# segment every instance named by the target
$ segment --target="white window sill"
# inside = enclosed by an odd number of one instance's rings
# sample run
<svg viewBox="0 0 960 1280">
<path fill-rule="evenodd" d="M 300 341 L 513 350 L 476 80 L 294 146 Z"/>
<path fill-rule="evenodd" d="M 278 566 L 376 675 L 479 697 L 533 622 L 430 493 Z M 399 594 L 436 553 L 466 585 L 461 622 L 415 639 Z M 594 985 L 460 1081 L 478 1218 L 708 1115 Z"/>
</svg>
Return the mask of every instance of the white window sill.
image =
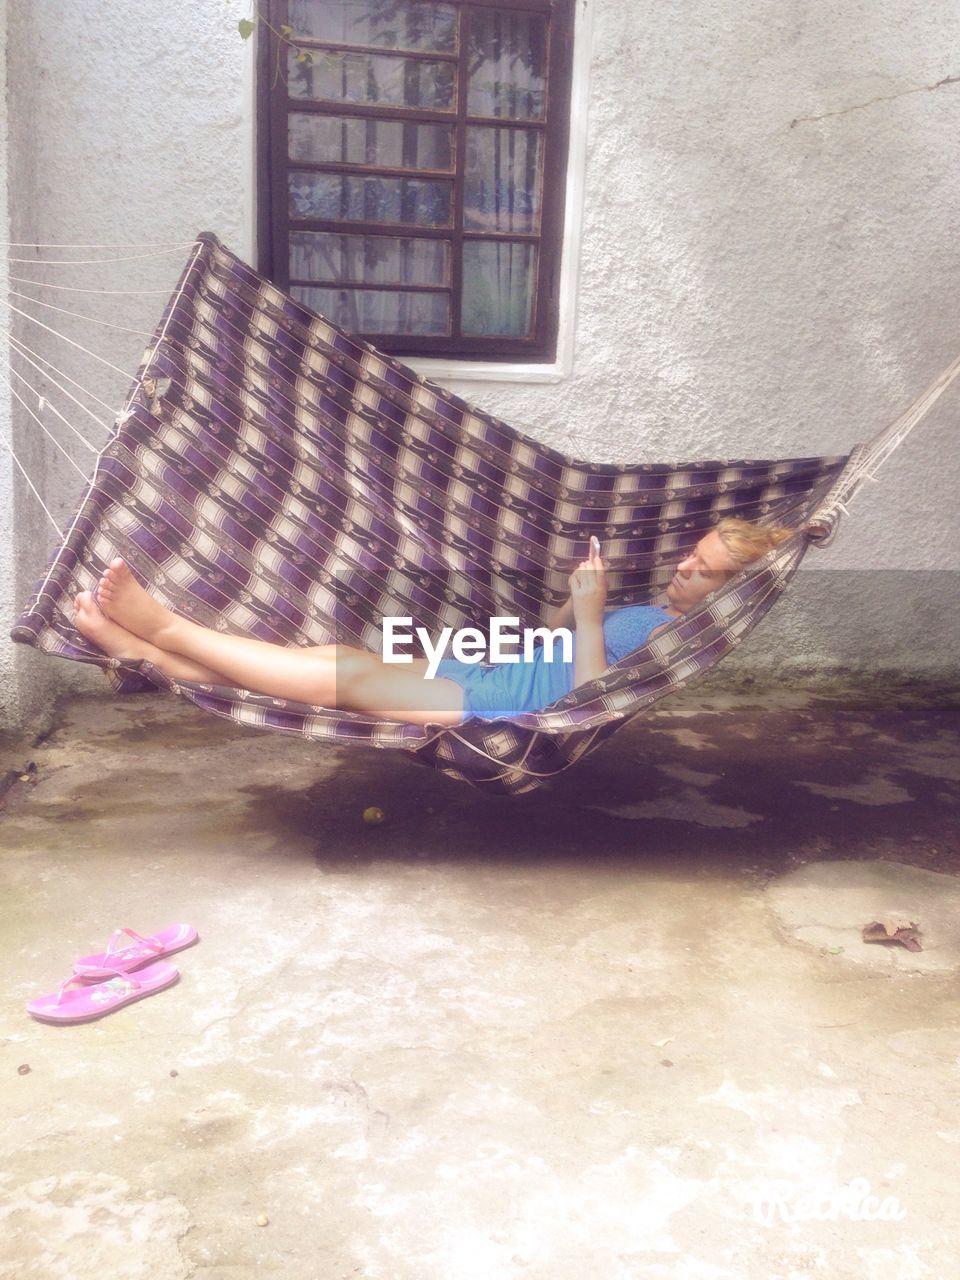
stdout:
<svg viewBox="0 0 960 1280">
<path fill-rule="evenodd" d="M 397 356 L 393 357 L 405 364 L 424 377 L 442 384 L 451 381 L 466 381 L 539 384 L 558 383 L 568 376 L 569 371 L 560 361 L 550 364 L 493 363 L 462 360 L 427 359 Z"/>
</svg>

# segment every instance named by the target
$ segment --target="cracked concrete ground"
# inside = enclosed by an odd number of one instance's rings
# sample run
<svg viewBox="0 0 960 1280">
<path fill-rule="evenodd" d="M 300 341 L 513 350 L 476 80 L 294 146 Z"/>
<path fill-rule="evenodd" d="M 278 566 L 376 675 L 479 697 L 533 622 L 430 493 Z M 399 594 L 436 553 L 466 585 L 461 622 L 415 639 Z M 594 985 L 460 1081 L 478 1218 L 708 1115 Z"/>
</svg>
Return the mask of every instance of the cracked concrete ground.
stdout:
<svg viewBox="0 0 960 1280">
<path fill-rule="evenodd" d="M 956 902 L 960 883 L 960 708 L 956 696 L 748 695 L 699 691 L 673 696 L 539 793 L 490 798 L 390 752 L 331 747 L 238 728 L 167 697 L 73 698 L 62 705 L 51 737 L 9 741 L 0 774 L 14 769 L 1 824 L 4 955 L 0 1120 L 0 1276 L 49 1280 L 244 1280 L 274 1275 L 289 1280 L 862 1280 L 943 1280 L 960 1266 L 953 1180 L 960 1142 Z M 200 943 L 170 959 L 182 973 L 177 985 L 87 1025 L 57 1028 L 30 1019 L 23 1002 L 57 988 L 75 958 L 101 948 L 117 925 L 148 932 L 181 920 L 199 929 Z M 862 942 L 859 930 L 879 913 L 896 911 L 918 921 L 924 952 Z M 363 826 L 366 805 L 384 809 L 383 825 Z"/>
</svg>

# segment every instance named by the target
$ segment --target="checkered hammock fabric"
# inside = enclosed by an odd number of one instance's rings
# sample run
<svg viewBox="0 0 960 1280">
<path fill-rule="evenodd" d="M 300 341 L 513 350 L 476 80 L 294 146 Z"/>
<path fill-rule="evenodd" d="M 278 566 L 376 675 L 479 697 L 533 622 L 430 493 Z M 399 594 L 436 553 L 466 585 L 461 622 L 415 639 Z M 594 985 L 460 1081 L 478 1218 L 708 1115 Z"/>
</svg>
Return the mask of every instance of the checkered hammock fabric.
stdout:
<svg viewBox="0 0 960 1280">
<path fill-rule="evenodd" d="M 698 461 L 680 465 L 587 463 L 524 435 L 305 308 L 206 235 L 200 235 L 77 512 L 13 638 L 52 654 L 100 666 L 120 693 L 161 688 L 241 724 L 342 744 L 401 749 L 417 760 L 494 793 L 519 794 L 560 773 L 657 700 L 708 670 L 770 609 L 812 543 L 831 539 L 858 454 L 769 461 Z M 409 616 L 435 639 L 443 627 L 475 626 L 487 636 L 492 616 L 519 617 L 519 627 L 542 625 L 544 608 L 564 600 L 591 533 L 603 543 L 610 607 L 647 601 L 667 585 L 681 556 L 724 514 L 795 527 L 796 534 L 646 644 L 546 709 L 499 719 L 475 717 L 457 728 L 386 721 L 352 710 L 309 705 L 226 687 L 170 680 L 151 664 L 108 658 L 73 628 L 73 597 L 94 586 L 110 559 L 120 553 L 154 595 L 173 610 L 206 626 L 290 646 L 341 643 L 381 651 L 384 615 Z"/>
</svg>

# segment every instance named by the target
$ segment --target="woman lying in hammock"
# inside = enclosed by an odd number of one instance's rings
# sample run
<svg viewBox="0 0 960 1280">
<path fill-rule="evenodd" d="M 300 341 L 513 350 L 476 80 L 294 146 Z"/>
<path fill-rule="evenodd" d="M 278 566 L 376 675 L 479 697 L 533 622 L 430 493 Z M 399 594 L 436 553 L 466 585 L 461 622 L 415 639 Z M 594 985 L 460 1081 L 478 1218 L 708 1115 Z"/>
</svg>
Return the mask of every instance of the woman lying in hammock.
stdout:
<svg viewBox="0 0 960 1280">
<path fill-rule="evenodd" d="M 531 660 L 482 665 L 446 658 L 440 661 L 434 678 L 427 677 L 429 658 L 399 664 L 383 662 L 377 654 L 343 644 L 293 647 L 217 632 L 174 614 L 139 585 L 122 559 L 114 559 L 100 580 L 96 593 L 84 591 L 75 597 L 77 630 L 111 656 L 129 661 L 147 659 L 171 679 L 234 687 L 317 706 L 349 708 L 382 718 L 418 724 L 458 725 L 474 714 L 493 717 L 543 709 L 576 687 L 597 678 L 611 665 L 698 604 L 742 566 L 758 558 L 793 534 L 791 529 L 758 525 L 733 517 L 722 519 L 679 564 L 675 575 L 660 597 L 665 603 L 604 610 L 607 590 L 602 556 L 592 551 L 570 576 L 570 597 L 548 613 L 544 626 L 575 628 L 573 661 L 562 662 L 557 648 L 553 661 L 546 663 L 542 646 Z"/>
</svg>

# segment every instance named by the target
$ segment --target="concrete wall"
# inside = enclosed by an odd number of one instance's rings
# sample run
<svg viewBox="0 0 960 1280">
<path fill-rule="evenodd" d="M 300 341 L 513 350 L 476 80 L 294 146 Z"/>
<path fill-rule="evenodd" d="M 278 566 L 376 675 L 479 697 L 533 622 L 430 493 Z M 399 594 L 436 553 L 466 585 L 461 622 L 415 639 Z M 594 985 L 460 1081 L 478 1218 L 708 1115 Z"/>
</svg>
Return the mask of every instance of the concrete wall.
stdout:
<svg viewBox="0 0 960 1280">
<path fill-rule="evenodd" d="M 187 244 L 200 229 L 212 229 L 245 256 L 251 252 L 253 135 L 250 93 L 252 52 L 236 34 L 237 6 L 229 0 L 162 5 L 136 0 L 124 4 L 63 6 L 54 0 L 32 0 L 9 10 L 7 46 L 11 240 L 51 244 Z M 49 708 L 51 687 L 108 689 L 99 672 L 42 656 L 8 642 L 9 623 L 30 596 L 57 538 L 36 499 L 18 482 L 16 489 L 17 528 L 12 566 L 0 559 L 0 677 L 0 726 Z M 156 295 L 98 297 L 12 286 L 73 310 L 145 333 L 151 332 L 186 258 L 186 248 L 160 256 L 94 266 L 44 267 L 40 259 L 124 257 L 149 249 L 57 250 L 11 249 L 11 256 L 35 260 L 10 267 L 11 275 L 103 290 L 157 290 Z M 92 445 L 102 446 L 147 339 L 50 312 L 49 324 L 127 373 L 118 373 L 16 316 L 15 330 L 31 348 L 104 402 L 84 401 L 105 426 L 72 405 L 68 416 Z M 16 438 L 52 514 L 65 528 L 86 486 L 82 477 L 17 404 Z M 88 475 L 94 455 L 54 419 L 40 412 L 78 466 Z M 68 402 L 28 365 L 15 358 L 14 367 L 62 410 Z M 0 504 L 8 511 L 11 477 L 0 470 Z"/>
<path fill-rule="evenodd" d="M 14 463 L 7 448 L 0 446 L 0 618 L 4 621 L 12 616 L 16 607 L 16 579 L 13 549 L 14 527 Z M 13 646 L 0 639 L 0 706 L 4 707 L 3 720 L 9 723 L 17 713 L 12 702 L 18 683 L 15 673 L 15 652 Z M 0 124 L 0 235 L 8 241 L 8 144 L 6 110 Z M 5 386 L 0 384 L 0 434 L 6 442 L 11 439 L 10 397 Z M 0 321 L 5 329 L 9 322 L 9 314 L 2 300 L 6 295 L 6 263 L 0 260 L 0 285 L 4 289 L 0 301 Z M 7 17 L 6 0 L 0 0 L 0 37 L 5 45 Z M 6 103 L 6 59 L 0 62 L 0 103 Z"/>
<path fill-rule="evenodd" d="M 959 72 L 960 10 L 943 0 L 921 9 L 905 0 L 775 0 L 691 4 L 598 0 L 589 13 L 581 0 L 579 38 L 589 38 L 589 110 L 573 127 L 586 130 L 579 276 L 567 280 L 567 302 L 576 302 L 573 368 L 554 384 L 448 379 L 453 389 L 534 436 L 598 459 L 627 461 L 842 453 L 895 417 L 953 357 L 960 342 L 960 263 L 955 252 L 960 173 L 950 162 L 960 130 L 960 84 L 937 84 Z M 205 227 L 248 256 L 253 244 L 252 48 L 238 39 L 234 0 L 65 6 L 58 0 L 32 0 L 9 14 L 11 239 L 59 242 L 184 242 Z M 957 676 L 958 539 L 955 496 L 960 466 L 952 442 L 960 399 L 955 388 L 884 469 L 882 484 L 862 490 L 833 546 L 812 551 L 791 592 L 724 670 L 744 677 L 807 678 L 811 671 Z M 18 496 L 19 554 L 13 598 L 23 602 L 42 568 L 54 533 L 31 496 Z M 100 288 L 169 288 L 184 259 L 178 255 L 94 270 Z M 39 463 L 54 512 L 66 519 L 78 498 L 78 476 L 50 447 Z M 124 378 L 59 354 L 58 361 L 112 405 L 123 400 Z M 118 299 L 95 313 L 149 331 L 163 298 Z M 124 369 L 135 367 L 143 340 L 105 330 L 96 349 Z M 3 638 L 11 607 L 10 563 L 0 559 L 0 671 L 6 685 L 11 667 Z M 16 715 L 47 700 L 33 665 L 20 682 Z M 90 676 L 46 660 L 58 684 Z M 59 327 L 91 346 L 91 326 Z M 2 469 L 0 501 L 7 508 L 12 480 Z"/>
<path fill-rule="evenodd" d="M 34 709 L 49 703 L 54 679 L 49 664 L 33 652 L 13 645 L 6 640 L 7 620 L 14 617 L 20 605 L 19 587 L 25 562 L 24 548 L 32 537 L 35 543 L 41 534 L 47 543 L 55 532 L 36 500 L 29 492 L 10 450 L 12 446 L 31 476 L 35 468 L 42 478 L 44 465 L 37 441 L 13 439 L 20 426 L 12 411 L 15 401 L 5 376 L 7 354 L 5 344 L 0 349 L 0 487 L 0 621 L 0 728 L 18 726 Z M 10 207 L 12 195 L 10 183 L 10 142 L 7 114 L 4 110 L 0 127 L 0 239 L 10 241 Z M 8 306 L 8 273 L 15 268 L 0 254 L 0 327 L 5 333 L 14 317 Z M 0 59 L 0 103 L 6 103 L 8 90 L 6 61 Z M 0 41 L 5 40 L 8 20 L 7 0 L 0 0 Z M 43 493 L 42 480 L 35 479 L 39 491 Z M 46 532 L 41 531 L 40 522 L 46 522 Z"/>
</svg>

